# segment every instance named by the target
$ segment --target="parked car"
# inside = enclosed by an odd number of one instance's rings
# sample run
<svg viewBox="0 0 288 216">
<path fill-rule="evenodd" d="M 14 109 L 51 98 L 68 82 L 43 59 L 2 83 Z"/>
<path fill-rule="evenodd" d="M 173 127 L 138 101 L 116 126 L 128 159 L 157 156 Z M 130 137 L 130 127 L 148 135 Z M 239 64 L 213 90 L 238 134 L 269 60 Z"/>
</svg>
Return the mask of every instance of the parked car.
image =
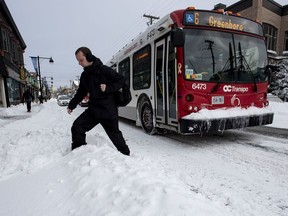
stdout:
<svg viewBox="0 0 288 216">
<path fill-rule="evenodd" d="M 57 100 L 57 104 L 60 106 L 68 106 L 69 103 L 71 99 L 69 96 L 65 95 L 60 95 L 62 96 L 59 96 Z"/>
<path fill-rule="evenodd" d="M 64 96 L 68 96 L 65 94 L 61 94 L 63 95 L 58 95 L 57 97 L 57 101 L 58 101 L 60 97 Z"/>
</svg>

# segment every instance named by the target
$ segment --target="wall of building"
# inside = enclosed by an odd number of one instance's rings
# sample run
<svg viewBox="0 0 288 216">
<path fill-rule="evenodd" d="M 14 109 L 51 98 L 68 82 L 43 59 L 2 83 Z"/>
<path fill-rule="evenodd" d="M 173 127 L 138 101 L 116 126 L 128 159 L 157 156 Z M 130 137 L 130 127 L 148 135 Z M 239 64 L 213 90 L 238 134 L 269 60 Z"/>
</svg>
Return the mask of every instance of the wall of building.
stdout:
<svg viewBox="0 0 288 216">
<path fill-rule="evenodd" d="M 280 5 L 276 1 L 270 0 L 241 0 L 232 5 L 227 7 L 226 10 L 231 10 L 231 11 L 240 13 L 244 17 L 254 20 L 259 21 L 261 24 L 266 23 L 271 25 L 277 28 L 277 40 L 276 51 L 278 55 L 282 55 L 285 47 L 285 32 L 288 31 L 288 13 L 283 13 L 284 9 L 287 10 L 287 8 Z"/>
<path fill-rule="evenodd" d="M 20 78 L 20 69 L 24 64 L 23 59 L 23 55 L 26 45 L 21 35 L 5 2 L 6 1 L 0 1 L 0 77 L 0 106 L 7 107 L 21 103 L 22 94 L 26 84 L 24 80 Z"/>
<path fill-rule="evenodd" d="M 284 50 L 285 52 L 285 40 L 284 42 L 285 36 L 285 32 L 288 32 L 288 15 L 287 15 L 283 17 L 282 16 L 281 28 L 280 26 L 281 30 L 280 33 L 279 38 L 283 38 L 283 40 L 279 41 L 279 52 L 282 53 L 283 53 Z M 287 49 L 286 51 L 288 51 Z"/>
</svg>

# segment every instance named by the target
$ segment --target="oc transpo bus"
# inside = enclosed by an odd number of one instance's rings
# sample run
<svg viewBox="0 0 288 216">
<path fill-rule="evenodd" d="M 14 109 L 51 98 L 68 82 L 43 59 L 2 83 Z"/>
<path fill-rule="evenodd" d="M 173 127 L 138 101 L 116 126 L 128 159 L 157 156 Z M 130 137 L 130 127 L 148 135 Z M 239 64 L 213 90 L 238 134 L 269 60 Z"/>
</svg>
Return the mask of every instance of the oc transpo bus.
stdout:
<svg viewBox="0 0 288 216">
<path fill-rule="evenodd" d="M 229 11 L 218 11 L 196 10 L 193 6 L 186 9 L 173 11 L 148 28 L 112 57 L 107 65 L 113 68 L 126 77 L 132 96 L 132 101 L 125 107 L 119 107 L 119 116 L 136 121 L 136 126 L 141 126 L 149 134 L 153 134 L 160 130 L 168 130 L 183 134 L 194 134 L 198 133 L 223 132 L 224 130 L 271 124 L 273 120 L 273 113 L 268 107 L 267 92 L 269 73 L 267 53 L 262 27 L 259 23 L 242 17 Z"/>
</svg>

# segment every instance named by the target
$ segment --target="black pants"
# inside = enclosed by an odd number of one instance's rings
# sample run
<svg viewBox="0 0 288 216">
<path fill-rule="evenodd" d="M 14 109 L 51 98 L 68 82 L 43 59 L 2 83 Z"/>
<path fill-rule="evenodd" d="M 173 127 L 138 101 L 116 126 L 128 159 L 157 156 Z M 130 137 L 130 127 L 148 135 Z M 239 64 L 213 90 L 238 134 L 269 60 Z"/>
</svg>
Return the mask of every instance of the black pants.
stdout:
<svg viewBox="0 0 288 216">
<path fill-rule="evenodd" d="M 27 109 L 28 112 L 31 112 L 31 101 L 27 102 L 29 101 L 26 101 Z"/>
<path fill-rule="evenodd" d="M 119 151 L 123 154 L 128 155 L 130 154 L 130 151 L 128 146 L 127 146 L 122 134 L 123 133 L 119 130 L 118 123 L 118 118 L 106 119 L 99 118 L 95 118 L 87 109 L 75 120 L 73 124 L 71 129 L 72 135 L 72 150 L 76 148 L 86 144 L 86 132 L 90 131 L 93 128 L 100 123 L 106 132 L 108 136 L 117 149 Z"/>
</svg>

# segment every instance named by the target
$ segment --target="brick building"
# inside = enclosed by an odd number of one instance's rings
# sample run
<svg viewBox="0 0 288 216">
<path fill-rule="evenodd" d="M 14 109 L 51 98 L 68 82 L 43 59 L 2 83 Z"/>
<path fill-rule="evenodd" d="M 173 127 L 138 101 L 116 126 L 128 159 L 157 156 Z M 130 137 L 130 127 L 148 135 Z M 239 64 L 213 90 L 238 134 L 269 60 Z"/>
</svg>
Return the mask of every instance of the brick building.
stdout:
<svg viewBox="0 0 288 216">
<path fill-rule="evenodd" d="M 24 67 L 23 55 L 26 45 L 10 13 L 4 0 L 0 0 L 0 107 L 8 107 L 15 104 L 19 104 L 21 99 L 22 94 L 24 90 L 27 76 L 27 72 Z"/>
<path fill-rule="evenodd" d="M 265 35 L 268 54 L 270 60 L 275 60 L 284 58 L 288 58 L 288 4 L 283 6 L 272 0 L 240 0 L 234 4 L 227 7 L 220 3 L 214 7 L 224 9 L 227 11 L 232 11 L 235 13 L 240 13 L 244 17 L 259 21 L 263 26 L 264 33 Z"/>
</svg>

